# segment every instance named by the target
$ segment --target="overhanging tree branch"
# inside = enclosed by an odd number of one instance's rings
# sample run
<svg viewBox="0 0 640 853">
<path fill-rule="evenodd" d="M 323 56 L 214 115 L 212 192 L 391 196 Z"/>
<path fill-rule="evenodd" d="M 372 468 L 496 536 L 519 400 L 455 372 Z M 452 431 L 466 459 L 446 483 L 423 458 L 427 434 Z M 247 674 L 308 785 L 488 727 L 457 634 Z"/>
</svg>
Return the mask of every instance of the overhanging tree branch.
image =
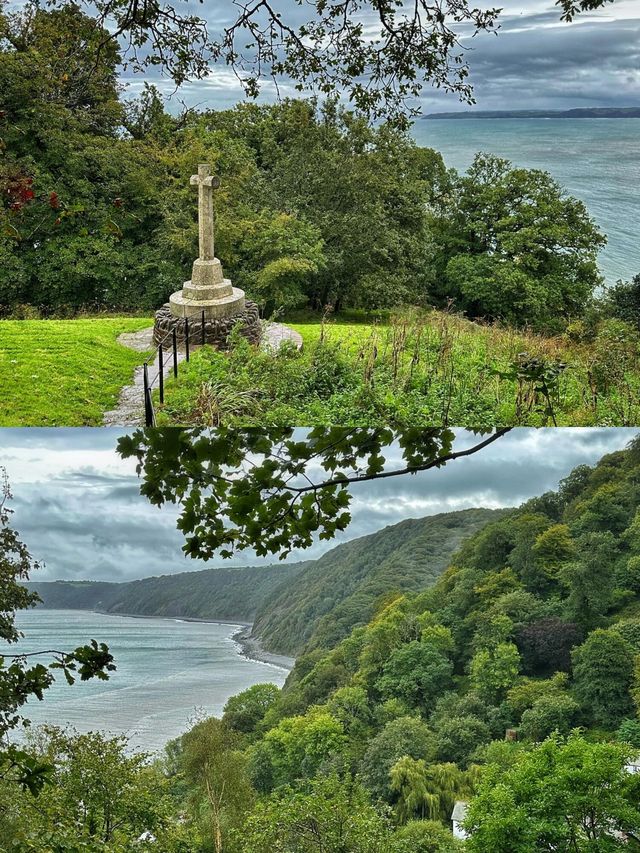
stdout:
<svg viewBox="0 0 640 853">
<path fill-rule="evenodd" d="M 418 99 L 427 85 L 456 94 L 463 102 L 474 103 L 466 56 L 471 39 L 484 32 L 495 33 L 499 27 L 500 8 L 481 9 L 464 0 L 412 0 L 406 4 L 397 0 L 310 0 L 297 9 L 309 8 L 308 19 L 300 23 L 281 11 L 273 0 L 233 0 L 238 13 L 215 34 L 210 34 L 205 18 L 190 11 L 203 5 L 202 0 L 185 10 L 159 0 L 84 0 L 84 5 L 104 31 L 103 45 L 117 43 L 127 64 L 135 70 L 156 67 L 179 85 L 190 79 L 207 78 L 216 62 L 230 66 L 247 96 L 256 97 L 268 79 L 277 87 L 288 82 L 298 91 L 326 96 L 337 92 L 372 120 L 384 119 L 403 126 L 419 112 Z M 557 0 L 562 19 L 569 22 L 579 13 L 600 8 L 613 0 Z M 50 5 L 60 8 L 76 0 L 51 0 Z"/>
<path fill-rule="evenodd" d="M 182 507 L 177 525 L 185 538 L 184 552 L 194 558 L 230 557 L 238 550 L 253 549 L 259 557 L 275 553 L 282 559 L 296 548 L 309 548 L 316 537 L 329 540 L 350 524 L 351 487 L 356 484 L 425 472 L 479 452 L 505 435 L 510 428 L 500 428 L 464 450 L 453 450 L 455 435 L 449 428 L 414 428 L 396 432 L 388 428 L 366 429 L 319 427 L 307 431 L 279 428 L 234 430 L 174 429 L 139 430 L 120 439 L 117 449 L 124 458 L 137 458 L 137 472 L 143 476 L 141 491 L 157 507 L 169 501 Z M 403 456 L 404 466 L 387 469 L 387 450 L 392 447 Z"/>
</svg>

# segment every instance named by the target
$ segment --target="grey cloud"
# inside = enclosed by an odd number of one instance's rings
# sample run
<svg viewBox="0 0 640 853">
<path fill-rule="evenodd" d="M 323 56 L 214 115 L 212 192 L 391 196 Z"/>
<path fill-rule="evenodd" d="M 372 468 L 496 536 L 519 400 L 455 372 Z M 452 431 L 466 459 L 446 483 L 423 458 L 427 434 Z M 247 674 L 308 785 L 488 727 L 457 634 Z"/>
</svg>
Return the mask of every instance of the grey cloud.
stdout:
<svg viewBox="0 0 640 853">
<path fill-rule="evenodd" d="M 91 435 L 92 430 L 80 427 L 69 428 L 32 427 L 27 429 L 21 428 L 0 428 L 0 462 L 4 454 L 4 447 L 13 447 L 17 444 L 22 448 L 52 448 L 67 449 L 76 451 L 84 449 L 98 450 L 103 449 L 112 449 L 115 445 L 118 437 L 126 433 L 125 429 L 107 427 L 95 430 L 97 434 L 94 439 Z"/>
<path fill-rule="evenodd" d="M 572 25 L 532 26 L 517 27 L 512 21 L 495 37 L 483 36 L 475 40 L 467 57 L 478 108 L 565 108 L 594 105 L 602 106 L 631 105 L 637 103 L 639 93 L 637 72 L 640 65 L 640 22 L 636 20 L 601 20 Z M 424 97 L 426 111 L 458 108 L 454 97 L 427 92 Z"/>
</svg>

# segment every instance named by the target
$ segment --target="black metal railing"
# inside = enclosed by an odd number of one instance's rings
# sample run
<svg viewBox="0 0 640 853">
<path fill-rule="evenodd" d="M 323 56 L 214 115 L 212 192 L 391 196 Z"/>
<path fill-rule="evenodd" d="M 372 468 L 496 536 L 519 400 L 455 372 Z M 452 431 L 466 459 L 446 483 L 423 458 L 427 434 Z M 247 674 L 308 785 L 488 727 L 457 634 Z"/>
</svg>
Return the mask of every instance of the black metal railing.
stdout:
<svg viewBox="0 0 640 853">
<path fill-rule="evenodd" d="M 167 366 L 172 367 L 174 378 L 178 378 L 178 346 L 177 331 L 175 327 L 167 332 L 159 342 L 153 356 L 146 360 L 143 365 L 143 382 L 145 426 L 155 426 L 155 413 L 152 392 L 157 383 L 160 404 L 164 403 L 165 370 Z M 185 359 L 188 363 L 190 359 L 190 330 L 189 317 L 184 318 L 184 334 Z M 201 319 L 201 344 L 204 345 L 206 341 L 206 326 L 205 313 L 203 309 Z M 157 358 L 157 372 L 154 376 L 150 376 L 150 370 L 155 367 Z"/>
</svg>

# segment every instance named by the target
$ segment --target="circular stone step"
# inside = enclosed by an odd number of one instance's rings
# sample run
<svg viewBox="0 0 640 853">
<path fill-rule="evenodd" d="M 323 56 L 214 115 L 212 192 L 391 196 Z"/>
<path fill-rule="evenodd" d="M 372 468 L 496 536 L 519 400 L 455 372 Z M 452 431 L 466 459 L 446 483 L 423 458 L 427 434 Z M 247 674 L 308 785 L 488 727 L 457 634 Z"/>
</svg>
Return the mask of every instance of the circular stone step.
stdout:
<svg viewBox="0 0 640 853">
<path fill-rule="evenodd" d="M 244 291 L 230 286 L 230 292 L 224 296 L 219 296 L 213 299 L 188 298 L 183 291 L 177 291 L 170 296 L 169 303 L 171 312 L 175 317 L 182 318 L 186 317 L 193 318 L 198 318 L 203 310 L 207 320 L 228 318 L 245 311 L 245 296 Z"/>
</svg>

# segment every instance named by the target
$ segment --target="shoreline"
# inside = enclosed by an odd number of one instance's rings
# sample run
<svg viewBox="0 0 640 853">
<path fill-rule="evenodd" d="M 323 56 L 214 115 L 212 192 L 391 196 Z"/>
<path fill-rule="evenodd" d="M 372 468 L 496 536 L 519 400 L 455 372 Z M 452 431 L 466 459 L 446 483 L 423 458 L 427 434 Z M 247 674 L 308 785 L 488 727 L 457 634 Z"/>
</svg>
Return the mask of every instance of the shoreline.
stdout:
<svg viewBox="0 0 640 853">
<path fill-rule="evenodd" d="M 290 672 L 293 668 L 295 664 L 295 658 L 269 652 L 263 649 L 259 639 L 251 636 L 252 625 L 246 625 L 231 636 L 233 640 L 239 647 L 239 654 L 248 659 L 278 667 L 286 670 Z"/>
<path fill-rule="evenodd" d="M 148 619 L 161 619 L 175 621 L 211 624 L 216 624 L 236 626 L 241 626 L 242 629 L 251 628 L 253 624 L 239 619 L 207 619 L 203 618 L 174 615 L 158 615 L 103 611 L 94 609 L 88 612 L 93 612 L 102 615 L 131 618 Z M 58 609 L 56 608 L 42 608 L 45 609 Z M 70 609 L 75 610 L 75 608 Z"/>
</svg>

